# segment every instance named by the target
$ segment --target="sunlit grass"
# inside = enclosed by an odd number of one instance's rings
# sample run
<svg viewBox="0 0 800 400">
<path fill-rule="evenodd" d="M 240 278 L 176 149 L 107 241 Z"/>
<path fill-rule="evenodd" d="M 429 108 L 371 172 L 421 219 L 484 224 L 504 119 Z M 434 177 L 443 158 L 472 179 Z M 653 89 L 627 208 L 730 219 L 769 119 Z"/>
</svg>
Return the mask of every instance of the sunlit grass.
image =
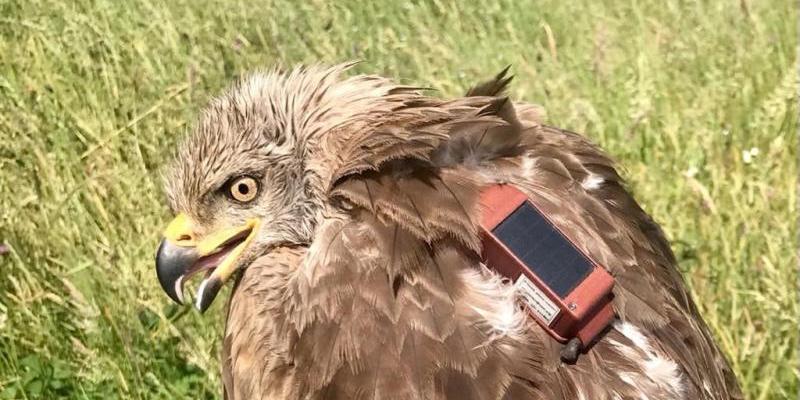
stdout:
<svg viewBox="0 0 800 400">
<path fill-rule="evenodd" d="M 618 159 L 637 198 L 664 227 L 700 307 L 752 399 L 795 398 L 798 388 L 796 361 L 798 332 L 795 177 L 797 106 L 795 4 L 787 0 L 767 2 L 735 1 L 493 1 L 481 6 L 470 2 L 320 2 L 213 0 L 158 2 L 146 0 L 124 1 L 0 0 L 0 238 L 11 250 L 0 258 L 0 398 L 216 398 L 219 394 L 217 351 L 223 301 L 203 316 L 172 306 L 156 285 L 152 262 L 159 231 L 167 220 L 159 174 L 177 139 L 189 128 L 200 106 L 240 73 L 271 65 L 363 59 L 357 72 L 377 73 L 440 90 L 442 96 L 456 95 L 510 63 L 516 76 L 511 94 L 546 107 L 550 123 L 586 133 Z"/>
</svg>

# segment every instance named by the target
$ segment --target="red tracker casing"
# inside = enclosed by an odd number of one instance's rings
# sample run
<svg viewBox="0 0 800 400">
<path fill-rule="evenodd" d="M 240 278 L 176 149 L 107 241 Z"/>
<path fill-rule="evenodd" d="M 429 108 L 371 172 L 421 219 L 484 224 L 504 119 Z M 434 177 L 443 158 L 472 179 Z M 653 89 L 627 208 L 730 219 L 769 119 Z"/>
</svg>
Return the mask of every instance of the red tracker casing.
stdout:
<svg viewBox="0 0 800 400">
<path fill-rule="evenodd" d="M 578 337 L 584 347 L 588 345 L 610 324 L 614 317 L 611 301 L 614 281 L 608 272 L 580 250 L 568 236 L 560 229 L 523 193 L 511 185 L 496 185 L 487 188 L 481 193 L 483 257 L 485 264 L 510 279 L 517 288 L 521 302 L 533 318 L 553 337 L 562 343 Z"/>
</svg>

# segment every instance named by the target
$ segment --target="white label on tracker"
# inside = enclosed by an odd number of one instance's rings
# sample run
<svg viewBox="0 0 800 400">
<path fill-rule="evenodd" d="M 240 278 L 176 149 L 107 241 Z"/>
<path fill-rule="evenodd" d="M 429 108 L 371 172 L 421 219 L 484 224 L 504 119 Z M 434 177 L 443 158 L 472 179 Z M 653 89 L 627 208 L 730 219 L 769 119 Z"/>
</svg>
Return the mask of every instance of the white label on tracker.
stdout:
<svg viewBox="0 0 800 400">
<path fill-rule="evenodd" d="M 528 307 L 538 315 L 549 326 L 559 313 L 559 308 L 535 285 L 522 273 L 515 283 L 515 286 L 521 298 Z"/>
</svg>

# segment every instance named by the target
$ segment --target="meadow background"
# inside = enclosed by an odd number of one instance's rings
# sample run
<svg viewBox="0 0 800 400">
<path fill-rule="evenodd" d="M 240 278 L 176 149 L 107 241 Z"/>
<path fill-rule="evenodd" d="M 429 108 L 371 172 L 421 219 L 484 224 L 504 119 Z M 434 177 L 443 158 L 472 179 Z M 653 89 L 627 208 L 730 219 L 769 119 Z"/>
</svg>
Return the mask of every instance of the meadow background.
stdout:
<svg viewBox="0 0 800 400">
<path fill-rule="evenodd" d="M 215 398 L 221 395 L 217 359 L 223 300 L 204 315 L 172 305 L 157 286 L 153 264 L 154 249 L 168 216 L 158 175 L 179 139 L 191 126 L 199 108 L 237 76 L 260 67 L 362 59 L 356 72 L 375 73 L 438 89 L 441 96 L 454 96 L 510 64 L 515 77 L 511 95 L 545 106 L 551 124 L 585 133 L 618 159 L 635 195 L 667 232 L 695 298 L 751 399 L 797 398 L 798 300 L 796 245 L 797 4 L 789 0 L 666 1 L 506 0 L 479 2 L 421 1 L 360 1 L 128 0 L 0 0 L 0 242 L 8 246 L 0 261 L 0 398 L 152 399 Z"/>
</svg>

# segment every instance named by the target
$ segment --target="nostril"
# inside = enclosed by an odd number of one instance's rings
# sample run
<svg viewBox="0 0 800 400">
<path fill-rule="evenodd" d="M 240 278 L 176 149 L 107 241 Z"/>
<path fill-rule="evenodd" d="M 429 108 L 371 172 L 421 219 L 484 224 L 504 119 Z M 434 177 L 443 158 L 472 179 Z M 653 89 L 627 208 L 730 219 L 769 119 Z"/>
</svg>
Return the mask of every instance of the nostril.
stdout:
<svg viewBox="0 0 800 400">
<path fill-rule="evenodd" d="M 192 236 L 186 234 L 182 234 L 178 239 L 178 241 L 190 241 L 192 240 Z"/>
</svg>

